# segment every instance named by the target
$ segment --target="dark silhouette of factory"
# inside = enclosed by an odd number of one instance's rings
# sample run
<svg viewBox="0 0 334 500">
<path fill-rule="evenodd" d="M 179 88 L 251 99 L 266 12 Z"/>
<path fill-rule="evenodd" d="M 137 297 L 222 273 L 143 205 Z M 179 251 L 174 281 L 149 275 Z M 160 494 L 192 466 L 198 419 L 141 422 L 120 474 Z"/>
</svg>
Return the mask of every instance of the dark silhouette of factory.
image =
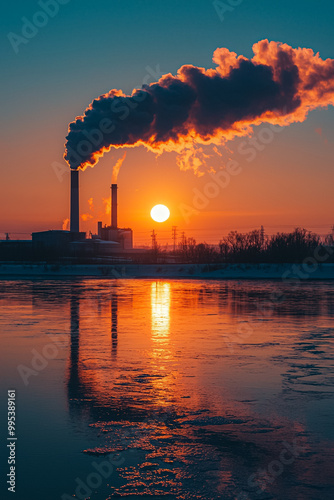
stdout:
<svg viewBox="0 0 334 500">
<path fill-rule="evenodd" d="M 92 235 L 93 239 L 97 239 L 96 238 L 105 242 L 110 242 L 115 243 L 120 246 L 120 249 L 124 250 L 128 250 L 133 248 L 133 236 L 132 229 L 128 228 L 119 228 L 117 221 L 117 191 L 118 187 L 117 184 L 111 184 L 111 225 L 102 227 L 102 222 L 98 222 L 98 231 L 97 235 Z"/>
<path fill-rule="evenodd" d="M 51 230 L 32 233 L 32 240 L 8 240 L 0 242 L 0 260 L 39 261 L 54 261 L 71 262 L 130 261 L 147 251 L 145 249 L 133 249 L 133 233 L 131 228 L 119 228 L 117 217 L 117 194 L 118 188 L 117 184 L 111 184 L 111 216 L 110 225 L 103 225 L 100 220 L 97 225 L 97 234 L 92 234 L 90 238 L 86 238 L 86 233 L 80 231 L 79 200 L 79 170 L 71 170 L 70 205 L 70 230 Z"/>
</svg>

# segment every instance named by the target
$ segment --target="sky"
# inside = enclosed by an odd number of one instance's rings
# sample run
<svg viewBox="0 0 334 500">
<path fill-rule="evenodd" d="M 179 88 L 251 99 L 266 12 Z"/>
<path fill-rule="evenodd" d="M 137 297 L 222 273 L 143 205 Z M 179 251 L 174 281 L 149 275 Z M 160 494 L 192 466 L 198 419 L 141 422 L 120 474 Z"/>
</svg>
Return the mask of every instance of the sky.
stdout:
<svg viewBox="0 0 334 500">
<path fill-rule="evenodd" d="M 262 0 L 231 2 L 234 6 L 219 17 L 214 2 L 201 0 L 169 1 L 144 0 L 112 1 L 62 0 L 52 17 L 38 17 L 43 1 L 19 0 L 14 3 L 3 3 L 1 9 L 1 52 L 2 70 L 1 89 L 2 131 L 1 135 L 0 238 L 8 231 L 12 238 L 27 238 L 32 231 L 62 228 L 69 216 L 69 168 L 63 157 L 68 124 L 84 112 L 93 99 L 112 89 L 120 89 L 126 93 L 169 72 L 175 75 L 180 66 L 188 64 L 208 69 L 216 66 L 212 61 L 213 52 L 221 46 L 246 57 L 252 57 L 252 45 L 265 38 L 298 47 L 312 48 L 323 59 L 334 58 L 333 2 L 295 1 L 266 2 Z M 206 146 L 194 154 L 206 161 L 196 176 L 192 169 L 182 170 L 177 152 L 168 152 L 158 155 L 141 147 L 128 149 L 118 176 L 119 226 L 133 228 L 135 245 L 149 244 L 152 230 L 156 231 L 160 244 L 172 243 L 172 226 L 177 226 L 178 236 L 183 232 L 198 241 L 217 242 L 231 230 L 246 231 L 264 226 L 268 234 L 301 226 L 325 235 L 334 223 L 332 200 L 334 143 L 331 129 L 334 111 L 331 107 L 310 111 L 307 120 L 267 134 L 268 125 L 262 124 L 253 131 L 261 146 L 253 155 L 240 154 L 240 143 L 246 138 L 233 140 L 217 148 Z M 124 149 L 111 149 L 95 166 L 80 173 L 80 200 L 81 230 L 95 233 L 98 219 L 108 224 L 110 217 L 106 212 L 113 166 L 124 153 Z M 158 224 L 150 218 L 150 208 L 159 203 L 167 205 L 172 213 L 168 221 Z M 24 43 L 14 42 L 9 33 L 22 36 L 27 21 L 34 19 L 46 24 L 30 32 Z M 232 159 L 236 170 L 220 185 L 212 172 L 221 172 Z M 184 168 L 192 164 L 190 159 L 182 164 Z"/>
</svg>

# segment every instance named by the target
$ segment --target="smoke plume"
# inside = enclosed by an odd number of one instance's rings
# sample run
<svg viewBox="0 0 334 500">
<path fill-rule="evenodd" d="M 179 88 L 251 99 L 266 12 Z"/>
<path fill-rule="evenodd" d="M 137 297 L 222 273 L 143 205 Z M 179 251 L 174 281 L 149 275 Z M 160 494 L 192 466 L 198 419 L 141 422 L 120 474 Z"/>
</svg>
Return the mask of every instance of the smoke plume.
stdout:
<svg viewBox="0 0 334 500">
<path fill-rule="evenodd" d="M 187 149 L 192 150 L 194 145 L 212 144 L 219 145 L 234 137 L 251 134 L 254 126 L 265 122 L 280 125 L 287 125 L 305 120 L 309 110 L 334 104 L 334 59 L 323 60 L 309 48 L 294 49 L 286 44 L 263 40 L 253 45 L 254 58 L 248 59 L 224 48 L 219 48 L 214 52 L 213 61 L 217 66 L 212 70 L 185 64 L 178 71 L 176 76 L 167 73 L 159 81 L 135 90 L 129 96 L 115 89 L 93 100 L 82 116 L 77 117 L 69 126 L 64 157 L 72 169 L 94 166 L 102 155 L 112 148 L 133 147 L 141 145 L 154 152 L 175 151 L 184 153 Z"/>
<path fill-rule="evenodd" d="M 112 184 L 117 183 L 118 174 L 121 167 L 126 157 L 126 151 L 123 156 L 119 159 L 118 159 L 116 163 L 113 167 L 112 176 Z"/>
<path fill-rule="evenodd" d="M 111 196 L 110 196 L 106 198 L 102 198 L 102 199 L 104 206 L 105 215 L 110 215 L 111 213 Z"/>
<path fill-rule="evenodd" d="M 81 218 L 83 221 L 87 221 L 94 218 L 95 217 L 91 214 L 93 213 L 83 213 L 82 215 L 81 213 Z M 89 208 L 90 212 L 94 212 L 94 202 L 92 197 L 87 200 L 87 201 Z"/>
<path fill-rule="evenodd" d="M 87 202 L 90 210 L 93 211 L 94 211 L 94 204 L 92 196 L 91 198 L 89 198 Z"/>
</svg>

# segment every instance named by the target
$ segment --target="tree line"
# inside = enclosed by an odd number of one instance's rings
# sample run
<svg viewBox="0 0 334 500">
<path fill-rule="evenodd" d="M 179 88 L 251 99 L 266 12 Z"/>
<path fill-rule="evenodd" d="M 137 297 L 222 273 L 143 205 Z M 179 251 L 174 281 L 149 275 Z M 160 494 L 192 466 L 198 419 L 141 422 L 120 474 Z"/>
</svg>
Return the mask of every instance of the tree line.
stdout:
<svg viewBox="0 0 334 500">
<path fill-rule="evenodd" d="M 320 237 L 314 233 L 303 228 L 297 228 L 290 232 L 279 232 L 269 237 L 265 235 L 263 228 L 259 230 L 255 230 L 245 233 L 240 233 L 237 231 L 232 231 L 225 237 L 221 239 L 218 245 L 212 245 L 205 243 L 201 243 L 197 244 L 194 238 L 183 238 L 174 254 L 180 262 L 197 263 L 299 263 L 304 261 L 308 257 L 312 257 L 318 247 L 329 247 L 334 245 L 334 239 L 333 234 L 329 235 L 323 243 Z M 333 254 L 329 257 L 327 262 L 334 262 Z M 162 256 L 163 252 L 159 249 L 158 253 Z"/>
</svg>

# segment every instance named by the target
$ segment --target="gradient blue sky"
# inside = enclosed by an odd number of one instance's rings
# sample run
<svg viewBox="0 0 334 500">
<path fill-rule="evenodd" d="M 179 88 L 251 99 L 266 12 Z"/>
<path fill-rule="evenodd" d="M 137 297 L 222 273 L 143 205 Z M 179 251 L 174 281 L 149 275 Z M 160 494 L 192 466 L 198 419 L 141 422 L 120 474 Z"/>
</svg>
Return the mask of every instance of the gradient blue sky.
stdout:
<svg viewBox="0 0 334 500">
<path fill-rule="evenodd" d="M 183 63 L 213 68 L 212 53 L 218 47 L 225 47 L 247 57 L 252 57 L 252 44 L 264 38 L 287 43 L 294 47 L 310 47 L 324 58 L 334 58 L 334 3 L 330 1 L 283 1 L 244 0 L 221 21 L 211 1 L 197 0 L 164 2 L 151 0 L 105 1 L 71 0 L 30 40 L 15 53 L 7 37 L 8 32 L 22 33 L 22 16 L 31 19 L 40 8 L 37 1 L 20 0 L 1 4 L 1 51 L 2 71 L 1 88 L 2 131 L 0 231 L 29 232 L 39 229 L 60 228 L 69 211 L 67 174 L 60 183 L 51 165 L 55 160 L 61 164 L 68 123 L 81 114 L 93 98 L 115 87 L 127 92 L 141 85 L 149 67 L 174 74 Z M 164 203 L 170 206 L 172 214 L 171 220 L 156 229 L 165 242 L 170 236 L 172 223 L 199 240 L 216 241 L 230 229 L 250 229 L 263 223 L 271 231 L 299 224 L 325 233 L 334 220 L 331 201 L 334 149 L 332 131 L 334 112 L 332 108 L 312 112 L 306 122 L 290 126 L 275 138 L 252 164 L 246 164 L 243 173 L 202 211 L 187 223 L 178 212 L 179 203 L 192 204 L 193 188 L 201 189 L 208 180 L 208 174 L 198 179 L 192 172 L 179 172 L 174 154 L 165 154 L 158 158 L 142 148 L 129 151 L 119 176 L 120 198 L 120 223 L 135 228 L 137 244 L 148 240 L 153 224 L 147 212 L 156 203 Z M 83 230 L 93 230 L 103 210 L 102 198 L 109 195 L 111 167 L 123 152 L 115 151 L 104 157 L 97 166 L 81 175 L 81 212 L 88 212 L 87 198 L 93 197 L 95 207 L 94 218 L 82 224 Z M 236 146 L 232 141 L 229 146 L 233 152 Z"/>
</svg>

